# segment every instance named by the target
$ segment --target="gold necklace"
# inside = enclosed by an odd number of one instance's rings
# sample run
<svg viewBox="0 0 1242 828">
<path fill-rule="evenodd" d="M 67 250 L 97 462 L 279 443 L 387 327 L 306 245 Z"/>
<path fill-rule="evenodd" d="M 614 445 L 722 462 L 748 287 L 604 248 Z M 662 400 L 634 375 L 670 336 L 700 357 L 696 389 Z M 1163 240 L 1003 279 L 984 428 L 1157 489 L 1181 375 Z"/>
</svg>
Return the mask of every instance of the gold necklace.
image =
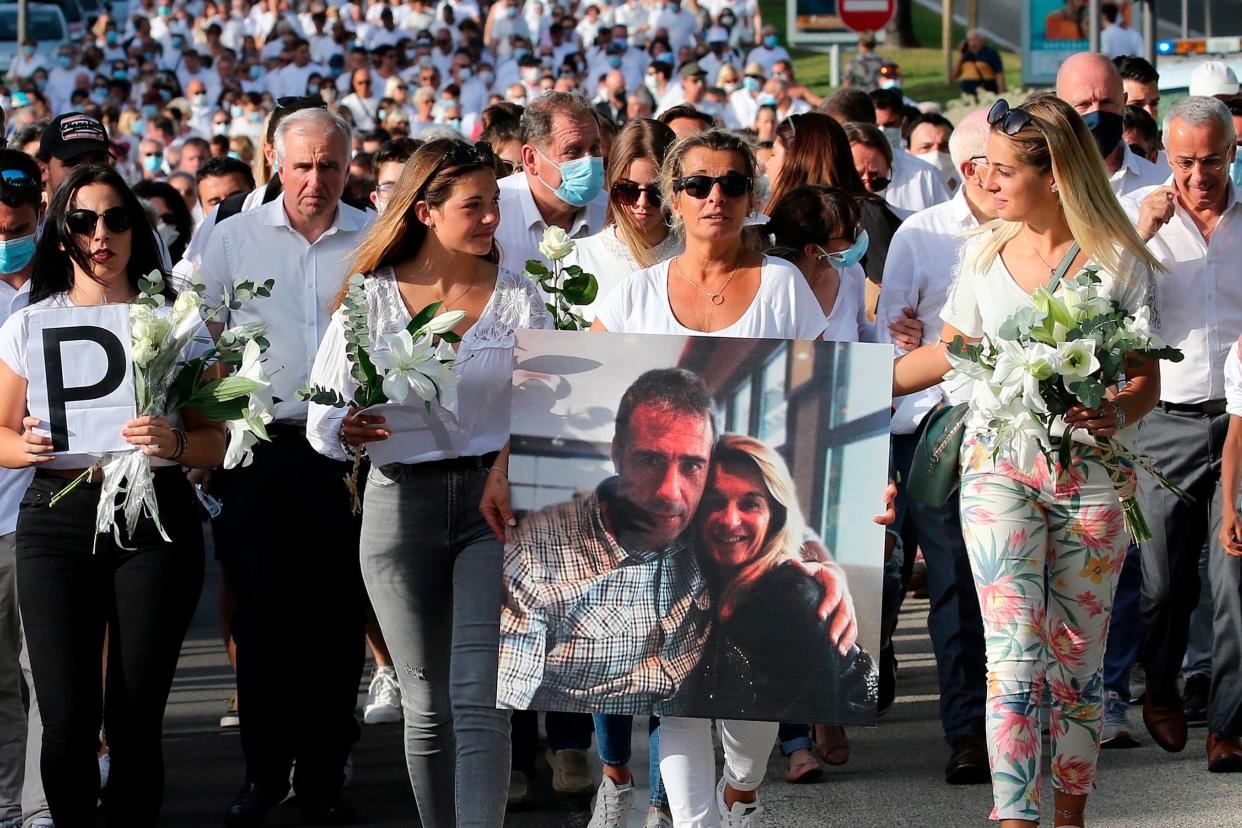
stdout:
<svg viewBox="0 0 1242 828">
<path fill-rule="evenodd" d="M 736 263 L 732 271 L 721 286 L 718 291 L 714 292 L 709 291 L 698 284 L 683 276 L 680 272 L 674 274 L 678 278 L 691 286 L 706 296 L 713 305 L 722 305 L 724 301 L 723 294 L 734 277 L 740 269 L 745 253 L 739 255 Z M 679 260 L 675 260 L 674 263 L 679 271 L 681 270 L 681 265 Z"/>
<path fill-rule="evenodd" d="M 1057 268 L 1049 263 L 1047 259 L 1043 257 L 1029 236 L 1029 231 L 1024 224 L 1022 231 L 1025 239 L 1034 253 L 1049 270 L 1049 277 L 1056 273 Z"/>
</svg>

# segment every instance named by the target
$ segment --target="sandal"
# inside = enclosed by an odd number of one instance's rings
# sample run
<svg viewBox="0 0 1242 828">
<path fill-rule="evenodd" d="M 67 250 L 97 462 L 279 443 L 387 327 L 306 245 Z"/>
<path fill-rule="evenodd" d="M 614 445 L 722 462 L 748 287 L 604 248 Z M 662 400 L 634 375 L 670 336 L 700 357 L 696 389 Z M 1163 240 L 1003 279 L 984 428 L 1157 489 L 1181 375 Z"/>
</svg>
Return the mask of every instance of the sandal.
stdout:
<svg viewBox="0 0 1242 828">
<path fill-rule="evenodd" d="M 820 762 L 811 751 L 796 751 L 790 758 L 789 767 L 785 776 L 785 781 L 792 784 L 804 784 L 813 782 L 819 779 L 822 775 L 823 770 Z M 798 753 L 804 753 L 806 758 L 795 759 Z"/>
<path fill-rule="evenodd" d="M 849 742 L 844 727 L 837 725 L 815 725 L 815 736 L 816 748 L 819 755 L 828 765 L 841 766 L 848 762 L 850 754 Z"/>
</svg>

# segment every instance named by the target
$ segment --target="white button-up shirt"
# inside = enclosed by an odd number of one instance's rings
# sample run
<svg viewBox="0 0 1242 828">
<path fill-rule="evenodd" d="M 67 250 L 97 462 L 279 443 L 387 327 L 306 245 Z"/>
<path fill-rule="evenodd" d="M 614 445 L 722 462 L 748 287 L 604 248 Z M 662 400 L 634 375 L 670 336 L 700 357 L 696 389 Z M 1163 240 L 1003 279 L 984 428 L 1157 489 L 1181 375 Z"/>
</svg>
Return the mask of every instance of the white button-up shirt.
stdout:
<svg viewBox="0 0 1242 828">
<path fill-rule="evenodd" d="M 1224 363 L 1228 351 L 1242 331 L 1242 280 L 1239 269 L 1242 264 L 1242 208 L 1230 183 L 1226 208 L 1215 228 L 1209 245 L 1179 202 L 1172 218 L 1148 243 L 1149 249 L 1167 270 L 1156 275 L 1159 334 L 1170 346 L 1181 349 L 1185 358 L 1179 363 L 1161 362 L 1161 400 L 1173 403 L 1192 404 L 1225 398 Z M 1133 198 L 1139 203 L 1154 187 L 1134 193 Z"/>
<path fill-rule="evenodd" d="M 1163 184 L 1170 178 L 1170 170 L 1166 163 L 1163 168 L 1133 153 L 1129 146 L 1122 143 L 1123 155 L 1122 165 L 1110 178 L 1110 185 L 1114 193 L 1119 197 L 1131 194 L 1140 189 Z"/>
<path fill-rule="evenodd" d="M 892 237 L 885 263 L 883 281 L 876 312 L 875 338 L 882 343 L 894 343 L 888 328 L 890 323 L 904 317 L 903 308 L 912 307 L 923 326 L 923 343 L 936 342 L 940 337 L 943 323 L 940 316 L 953 280 L 965 233 L 979 225 L 967 202 L 962 188 L 950 200 L 918 213 L 905 220 Z M 970 396 L 970 386 L 950 388 L 938 385 L 924 391 L 898 398 L 890 427 L 893 434 L 914 433 L 927 413 L 940 404 L 966 402 Z M 898 355 L 905 352 L 898 347 Z"/>
<path fill-rule="evenodd" d="M 950 193 L 938 168 L 901 150 L 895 148 L 890 185 L 881 193 L 890 206 L 912 214 L 949 200 Z"/>
<path fill-rule="evenodd" d="M 531 191 L 531 186 L 544 186 L 538 182 L 532 184 L 524 171 L 501 179 L 498 183 L 500 194 L 500 222 L 495 236 L 501 252 L 500 266 L 516 273 L 524 273 L 526 261 L 533 258 L 544 262 L 545 257 L 538 251 L 538 246 L 548 226 L 539 210 Z M 601 231 L 606 219 L 608 192 L 602 189 L 597 197 L 579 210 L 568 233 L 573 238 L 582 238 Z"/>
<path fill-rule="evenodd" d="M 0 537 L 15 532 L 20 502 L 33 476 L 34 467 L 23 469 L 0 469 Z M 28 305 L 31 282 L 27 281 L 19 290 L 14 288 L 4 281 L 0 279 L 0 325 L 13 314 Z"/>
<path fill-rule="evenodd" d="M 260 282 L 270 278 L 276 280 L 270 297 L 261 297 L 218 320 L 224 324 L 266 323 L 270 345 L 266 353 L 266 369 L 272 376 L 273 394 L 281 400 L 274 409 L 277 421 L 304 422 L 308 403 L 295 401 L 295 392 L 307 383 L 317 350 L 331 317 L 331 306 L 349 272 L 348 268 L 374 216 L 341 203 L 334 223 L 313 245 L 290 226 L 282 197 L 216 227 L 199 268 L 200 280 L 206 287 L 205 300 L 214 305 L 226 291 L 231 295 L 235 280 L 245 278 Z"/>
</svg>

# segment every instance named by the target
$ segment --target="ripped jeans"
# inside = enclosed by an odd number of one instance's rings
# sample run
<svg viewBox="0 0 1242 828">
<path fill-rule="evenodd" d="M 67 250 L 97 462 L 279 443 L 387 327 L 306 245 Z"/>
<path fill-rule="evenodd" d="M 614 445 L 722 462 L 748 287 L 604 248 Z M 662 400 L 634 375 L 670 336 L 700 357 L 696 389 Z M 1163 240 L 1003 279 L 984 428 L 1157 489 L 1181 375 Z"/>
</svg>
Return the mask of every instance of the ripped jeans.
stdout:
<svg viewBox="0 0 1242 828">
<path fill-rule="evenodd" d="M 474 469 L 461 457 L 446 469 L 446 464 L 391 465 L 371 470 L 367 481 L 360 546 L 362 576 L 394 663 L 402 694 L 406 762 L 421 821 L 426 828 L 499 828 L 503 823 L 510 772 L 509 713 L 496 709 L 502 549 L 478 510 L 489 463 Z"/>
</svg>

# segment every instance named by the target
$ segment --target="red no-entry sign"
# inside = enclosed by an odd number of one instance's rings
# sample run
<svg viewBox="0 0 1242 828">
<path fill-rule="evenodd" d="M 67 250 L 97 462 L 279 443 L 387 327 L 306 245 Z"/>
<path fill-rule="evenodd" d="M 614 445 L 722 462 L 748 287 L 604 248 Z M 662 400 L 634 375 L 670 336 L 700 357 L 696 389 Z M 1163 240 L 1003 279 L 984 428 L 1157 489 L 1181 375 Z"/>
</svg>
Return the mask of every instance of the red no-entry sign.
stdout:
<svg viewBox="0 0 1242 828">
<path fill-rule="evenodd" d="M 855 32 L 875 31 L 882 29 L 889 24 L 895 14 L 895 0 L 838 0 L 838 14 L 845 26 Z"/>
</svg>

